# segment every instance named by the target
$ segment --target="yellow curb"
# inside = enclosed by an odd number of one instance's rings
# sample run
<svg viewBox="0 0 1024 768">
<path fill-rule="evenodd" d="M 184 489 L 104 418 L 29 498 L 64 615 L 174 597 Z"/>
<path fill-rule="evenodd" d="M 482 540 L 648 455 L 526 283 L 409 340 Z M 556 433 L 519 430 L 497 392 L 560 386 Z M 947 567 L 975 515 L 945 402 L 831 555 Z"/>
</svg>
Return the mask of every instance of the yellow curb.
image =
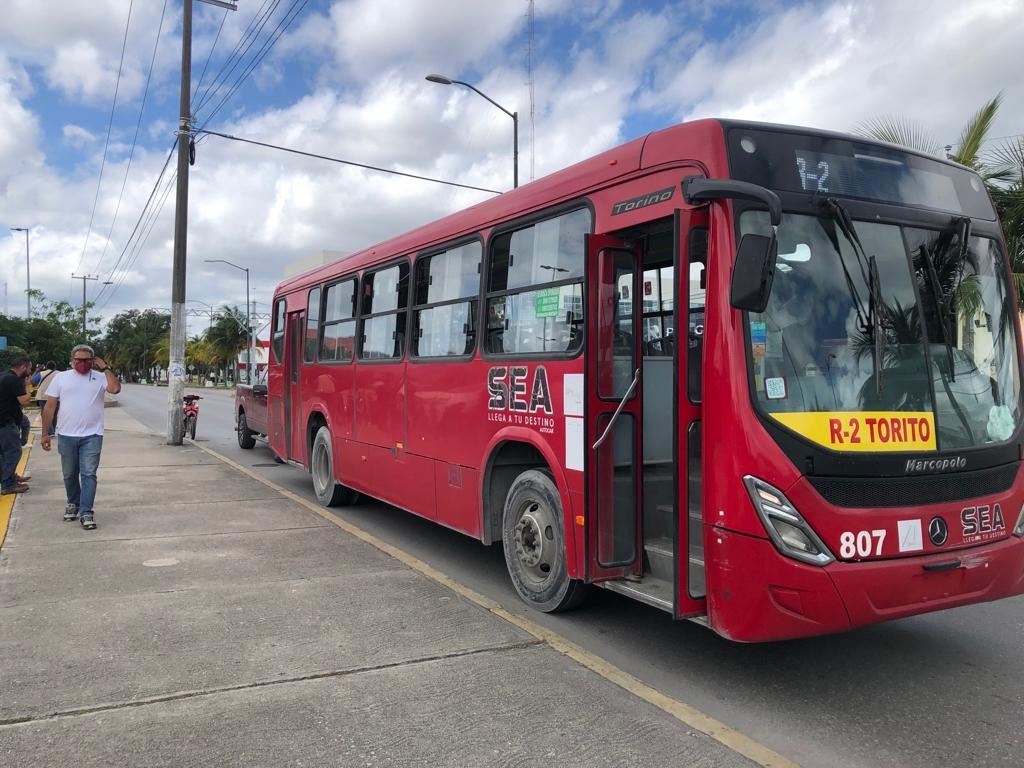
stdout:
<svg viewBox="0 0 1024 768">
<path fill-rule="evenodd" d="M 308 509 L 330 523 L 400 561 L 407 566 L 482 608 L 532 635 L 552 648 L 630 693 L 660 709 L 690 727 L 706 735 L 733 751 L 766 768 L 801 768 L 798 764 L 695 708 L 666 695 L 598 656 L 586 650 L 555 632 L 527 619 L 508 612 L 491 599 L 465 586 L 419 559 L 309 501 L 208 447 L 189 441 L 194 446 Z"/>
<path fill-rule="evenodd" d="M 18 496 L 17 494 L 0 495 L 0 547 L 2 547 L 6 537 L 10 518 L 12 513 L 15 502 Z M 34 443 L 34 435 L 30 433 L 27 445 L 23 447 L 21 459 L 19 461 L 16 471 L 19 474 L 24 474 L 28 461 L 31 448 Z"/>
</svg>

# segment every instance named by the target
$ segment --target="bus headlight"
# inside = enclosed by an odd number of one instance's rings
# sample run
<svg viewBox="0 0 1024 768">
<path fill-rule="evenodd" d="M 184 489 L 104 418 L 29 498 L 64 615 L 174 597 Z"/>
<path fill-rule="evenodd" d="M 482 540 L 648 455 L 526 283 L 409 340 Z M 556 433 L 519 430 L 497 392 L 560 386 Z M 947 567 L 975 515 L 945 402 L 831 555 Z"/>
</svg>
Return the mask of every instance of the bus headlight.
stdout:
<svg viewBox="0 0 1024 768">
<path fill-rule="evenodd" d="M 835 559 L 824 544 L 784 495 L 777 489 L 767 483 L 747 474 L 743 479 L 754 506 L 758 513 L 772 542 L 782 554 L 813 565 L 824 566 Z"/>
<path fill-rule="evenodd" d="M 1024 506 L 1023 504 L 1016 524 L 1012 532 L 1016 536 L 1020 537 L 1024 537 Z"/>
</svg>

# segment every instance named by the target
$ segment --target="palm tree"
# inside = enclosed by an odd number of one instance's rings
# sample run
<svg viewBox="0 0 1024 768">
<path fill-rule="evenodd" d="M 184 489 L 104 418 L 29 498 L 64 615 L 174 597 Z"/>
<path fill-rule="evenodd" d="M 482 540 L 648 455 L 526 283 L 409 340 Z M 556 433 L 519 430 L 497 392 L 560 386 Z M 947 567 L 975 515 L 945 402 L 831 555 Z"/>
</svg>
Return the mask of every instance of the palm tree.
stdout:
<svg viewBox="0 0 1024 768">
<path fill-rule="evenodd" d="M 976 170 L 984 180 L 1002 223 L 1015 286 L 1019 309 L 1024 312 L 1024 138 L 1018 136 L 983 155 L 983 147 L 988 141 L 987 137 L 1003 99 L 1001 92 L 981 107 L 968 121 L 963 129 L 953 152 L 948 154 L 947 158 Z M 912 120 L 897 116 L 879 118 L 863 123 L 852 131 L 859 135 L 904 146 L 930 154 L 938 154 L 940 145 L 926 130 Z"/>
<path fill-rule="evenodd" d="M 235 307 L 230 307 L 225 305 L 212 325 L 207 332 L 207 339 L 212 356 L 220 363 L 225 366 L 232 364 L 236 367 L 236 382 L 237 380 L 237 361 L 239 353 L 248 346 L 251 331 L 244 312 Z"/>
</svg>

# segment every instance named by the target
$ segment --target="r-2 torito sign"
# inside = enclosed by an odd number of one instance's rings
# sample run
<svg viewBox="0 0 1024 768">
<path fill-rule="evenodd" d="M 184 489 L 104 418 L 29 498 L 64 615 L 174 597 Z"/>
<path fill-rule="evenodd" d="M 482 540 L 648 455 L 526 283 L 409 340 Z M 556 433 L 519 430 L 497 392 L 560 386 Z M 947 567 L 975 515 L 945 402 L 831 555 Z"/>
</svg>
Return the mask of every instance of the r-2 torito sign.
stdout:
<svg viewBox="0 0 1024 768">
<path fill-rule="evenodd" d="M 934 415 L 929 412 L 805 412 L 801 413 L 771 413 L 772 418 L 801 435 L 829 449 L 842 452 L 915 451 L 936 450 Z"/>
<path fill-rule="evenodd" d="M 488 371 L 487 377 L 488 401 L 488 421 L 535 427 L 540 427 L 542 432 L 552 432 L 554 427 L 553 408 L 547 372 L 544 366 L 537 366 L 531 375 L 528 366 L 493 366 Z"/>
</svg>

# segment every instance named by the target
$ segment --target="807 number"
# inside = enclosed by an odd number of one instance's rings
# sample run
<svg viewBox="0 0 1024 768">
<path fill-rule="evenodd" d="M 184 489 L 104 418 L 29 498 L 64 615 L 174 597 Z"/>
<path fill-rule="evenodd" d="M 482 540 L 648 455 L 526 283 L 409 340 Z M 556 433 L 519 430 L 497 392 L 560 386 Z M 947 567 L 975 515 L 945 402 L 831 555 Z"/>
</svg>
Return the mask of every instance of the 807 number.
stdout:
<svg viewBox="0 0 1024 768">
<path fill-rule="evenodd" d="M 840 556 L 846 560 L 855 557 L 881 556 L 886 533 L 885 529 L 875 529 L 870 531 L 864 530 L 856 532 L 846 531 L 840 534 Z"/>
</svg>

